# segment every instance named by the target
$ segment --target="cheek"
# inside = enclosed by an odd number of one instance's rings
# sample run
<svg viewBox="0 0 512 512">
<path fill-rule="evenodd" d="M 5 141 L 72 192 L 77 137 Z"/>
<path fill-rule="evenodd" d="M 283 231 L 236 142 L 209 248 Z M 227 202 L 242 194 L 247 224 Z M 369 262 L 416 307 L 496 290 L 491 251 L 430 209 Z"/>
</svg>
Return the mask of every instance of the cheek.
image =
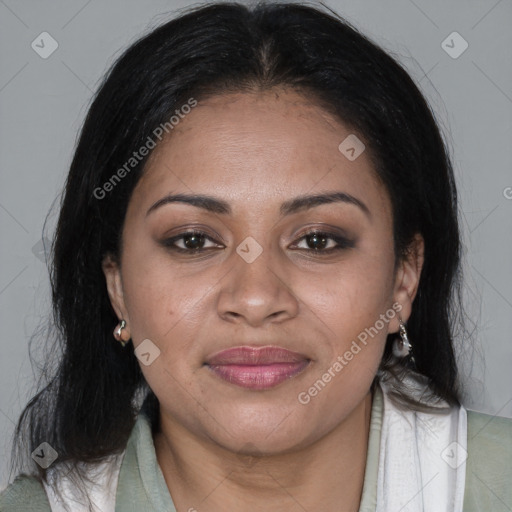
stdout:
<svg viewBox="0 0 512 512">
<path fill-rule="evenodd" d="M 374 324 L 381 314 L 389 308 L 393 290 L 393 263 L 391 259 L 375 257 L 368 253 L 361 252 L 353 257 L 343 265 L 335 268 L 321 280 L 305 281 L 304 288 L 304 296 L 306 300 L 316 311 L 321 312 L 330 325 L 336 326 L 335 332 L 344 331 L 353 335 L 357 335 L 357 331 Z"/>
<path fill-rule="evenodd" d="M 328 350 L 324 354 L 303 391 L 315 410 L 322 415 L 326 423 L 334 423 L 354 408 L 368 391 L 378 369 L 384 349 L 390 323 L 385 314 L 389 309 L 394 317 L 396 313 L 389 305 L 389 287 L 386 275 L 378 272 L 354 272 L 335 275 L 338 282 L 322 294 L 316 296 L 314 305 L 316 314 L 328 328 L 329 342 Z"/>
<path fill-rule="evenodd" d="M 125 303 L 129 313 L 131 333 L 135 348 L 146 337 L 155 343 L 169 362 L 183 357 L 184 353 L 191 345 L 204 323 L 205 317 L 204 309 L 209 302 L 208 296 L 212 293 L 219 276 L 213 271 L 209 273 L 186 270 L 184 267 L 170 262 L 164 251 L 152 248 L 152 250 L 134 249 L 127 251 L 123 257 L 123 287 L 125 295 Z"/>
<path fill-rule="evenodd" d="M 360 384 L 364 389 L 372 381 L 381 359 L 390 326 L 389 322 L 397 313 L 392 307 L 393 279 L 393 251 L 383 251 L 379 254 L 376 243 L 373 250 L 363 248 L 351 258 L 331 272 L 328 279 L 323 279 L 321 287 L 310 282 L 304 296 L 309 298 L 309 306 L 329 329 L 330 342 L 328 364 L 318 369 L 319 377 L 337 361 L 336 368 L 331 368 L 331 372 L 337 376 L 332 381 L 331 391 L 335 396 Z"/>
<path fill-rule="evenodd" d="M 180 309 L 185 309 L 187 301 L 182 295 L 185 291 L 183 287 L 176 284 L 172 270 L 160 260 L 145 250 L 129 248 L 123 255 L 122 267 L 124 299 L 130 318 L 130 326 L 134 343 L 145 338 L 158 339 L 168 330 L 172 327 L 171 320 L 180 315 Z"/>
</svg>

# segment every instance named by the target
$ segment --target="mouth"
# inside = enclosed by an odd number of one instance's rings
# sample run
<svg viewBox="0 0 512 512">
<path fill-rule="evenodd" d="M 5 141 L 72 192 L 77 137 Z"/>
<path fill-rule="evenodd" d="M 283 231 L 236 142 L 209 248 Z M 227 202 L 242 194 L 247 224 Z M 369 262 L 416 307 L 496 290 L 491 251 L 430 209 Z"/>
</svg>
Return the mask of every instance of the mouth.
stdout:
<svg viewBox="0 0 512 512">
<path fill-rule="evenodd" d="M 209 357 L 205 365 L 217 376 L 225 381 L 248 389 L 259 390 L 269 389 L 301 373 L 312 362 L 307 356 L 278 347 L 273 346 L 259 347 L 241 346 L 219 352 Z"/>
</svg>

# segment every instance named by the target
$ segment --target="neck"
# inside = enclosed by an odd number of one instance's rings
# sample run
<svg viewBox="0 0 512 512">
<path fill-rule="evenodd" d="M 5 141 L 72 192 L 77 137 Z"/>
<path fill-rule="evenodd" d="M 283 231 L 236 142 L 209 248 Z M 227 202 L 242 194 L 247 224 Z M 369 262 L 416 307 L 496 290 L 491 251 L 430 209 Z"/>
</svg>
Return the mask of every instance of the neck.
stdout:
<svg viewBox="0 0 512 512">
<path fill-rule="evenodd" d="M 153 435 L 157 459 L 177 510 L 206 510 L 213 512 L 241 509 L 248 512 L 254 512 L 272 509 L 302 512 L 306 510 L 341 510 L 349 512 L 358 512 L 364 480 L 371 413 L 372 397 L 370 392 L 342 423 L 322 438 L 306 448 L 290 453 L 260 457 L 250 455 L 242 456 L 220 447 L 208 440 L 199 438 L 169 418 L 160 416 L 161 430 Z"/>
</svg>

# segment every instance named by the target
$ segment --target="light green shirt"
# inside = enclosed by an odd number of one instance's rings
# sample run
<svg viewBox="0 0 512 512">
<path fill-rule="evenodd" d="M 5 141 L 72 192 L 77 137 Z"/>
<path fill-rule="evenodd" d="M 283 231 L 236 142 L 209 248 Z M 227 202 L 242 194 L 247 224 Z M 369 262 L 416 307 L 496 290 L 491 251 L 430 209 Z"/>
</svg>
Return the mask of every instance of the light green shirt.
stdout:
<svg viewBox="0 0 512 512">
<path fill-rule="evenodd" d="M 480 413 L 468 410 L 468 453 L 464 502 L 464 512 L 512 512 L 512 420 Z M 116 512 L 176 512 L 175 508 L 163 475 L 157 461 L 149 419 L 142 411 L 138 416 L 128 442 L 120 470 L 116 498 Z M 373 397 L 367 458 L 362 496 L 359 512 L 376 512 L 377 479 L 383 406 L 382 391 L 378 386 Z M 0 494 L 0 512 L 51 512 L 43 485 L 32 476 L 20 475 Z"/>
</svg>

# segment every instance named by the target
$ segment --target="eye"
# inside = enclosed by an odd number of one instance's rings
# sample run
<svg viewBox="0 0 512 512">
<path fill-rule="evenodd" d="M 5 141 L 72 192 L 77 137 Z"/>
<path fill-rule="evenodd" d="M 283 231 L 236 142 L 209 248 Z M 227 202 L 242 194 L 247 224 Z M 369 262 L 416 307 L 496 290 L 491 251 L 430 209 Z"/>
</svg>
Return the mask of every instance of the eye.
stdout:
<svg viewBox="0 0 512 512">
<path fill-rule="evenodd" d="M 317 253 L 324 253 L 328 254 L 334 251 L 355 247 L 355 242 L 337 234 L 314 230 L 305 234 L 299 238 L 300 243 L 305 243 L 307 247 L 300 247 L 296 245 L 300 250 Z"/>
<path fill-rule="evenodd" d="M 213 239 L 203 232 L 194 230 L 195 231 L 186 231 L 164 240 L 161 243 L 166 247 L 177 252 L 188 253 L 194 253 L 203 252 L 204 250 L 213 248 L 218 246 Z M 204 247 L 208 240 L 212 245 Z M 180 246 L 176 245 L 179 243 L 183 245 Z"/>
<path fill-rule="evenodd" d="M 299 243 L 292 246 L 298 250 L 320 254 L 329 254 L 333 252 L 353 247 L 355 246 L 355 242 L 337 234 L 315 230 L 306 233 L 299 238 Z M 216 248 L 223 248 L 208 235 L 202 231 L 194 230 L 183 232 L 178 234 L 161 242 L 163 246 L 173 251 L 182 253 L 195 254 Z M 300 244 L 305 244 L 306 246 L 300 247 Z"/>
</svg>

